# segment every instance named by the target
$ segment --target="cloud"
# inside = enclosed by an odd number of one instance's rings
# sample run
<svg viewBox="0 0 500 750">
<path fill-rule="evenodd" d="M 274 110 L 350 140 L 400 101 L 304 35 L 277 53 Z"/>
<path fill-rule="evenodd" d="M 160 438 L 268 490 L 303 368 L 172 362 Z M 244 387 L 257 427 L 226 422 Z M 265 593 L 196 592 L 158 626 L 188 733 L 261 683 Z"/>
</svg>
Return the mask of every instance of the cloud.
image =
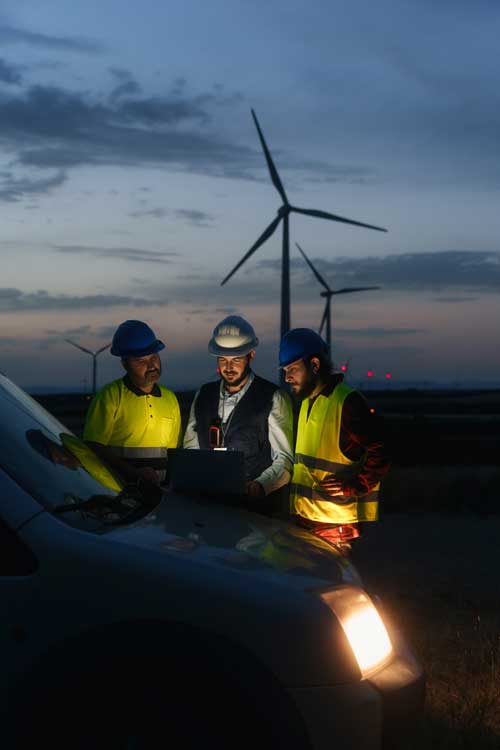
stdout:
<svg viewBox="0 0 500 750">
<path fill-rule="evenodd" d="M 44 33 L 33 32 L 7 25 L 1 23 L 0 28 L 0 43 L 4 45 L 11 44 L 23 44 L 35 47 L 40 47 L 53 50 L 62 50 L 92 54 L 103 52 L 104 50 L 103 46 L 95 41 L 83 39 L 78 37 L 65 37 L 42 34 Z"/>
<path fill-rule="evenodd" d="M 132 80 L 130 80 L 122 83 L 115 88 L 110 94 L 110 98 L 115 100 L 119 98 L 132 96 L 141 92 L 141 88 L 137 82 Z"/>
<path fill-rule="evenodd" d="M 0 201 L 11 202 L 16 202 L 28 196 L 36 194 L 44 194 L 49 192 L 53 189 L 59 187 L 66 181 L 67 177 L 65 172 L 60 170 L 56 173 L 48 177 L 31 178 L 27 177 L 15 177 L 10 173 L 4 174 L 0 176 Z"/>
<path fill-rule="evenodd" d="M 166 209 L 157 207 L 159 208 L 140 210 L 133 211 L 127 215 L 133 218 L 141 218 L 148 217 L 160 219 L 165 218 L 169 215 L 169 211 Z"/>
<path fill-rule="evenodd" d="M 91 326 L 87 325 L 83 325 L 76 328 L 65 329 L 63 330 L 49 329 L 44 332 L 49 336 L 62 337 L 75 337 L 88 334 L 91 330 Z"/>
<path fill-rule="evenodd" d="M 174 96 L 110 100 L 92 97 L 87 93 L 74 93 L 55 86 L 39 86 L 32 86 L 18 95 L 0 93 L 0 141 L 10 152 L 17 152 L 19 163 L 27 166 L 48 167 L 72 167 L 83 164 L 104 164 L 142 166 L 146 164 L 163 165 L 168 164 L 180 169 L 203 174 L 226 175 L 242 174 L 257 160 L 253 150 L 229 142 L 210 132 L 206 125 L 211 119 L 210 111 L 215 107 L 225 105 L 225 100 L 214 94 L 178 97 Z"/>
<path fill-rule="evenodd" d="M 186 209 L 180 209 L 173 211 L 178 218 L 185 220 L 190 225 L 204 227 L 210 226 L 213 221 L 213 216 L 203 211 Z"/>
<path fill-rule="evenodd" d="M 69 91 L 58 86 L 33 85 L 16 92 L 0 93 L 0 145 L 17 156 L 17 163 L 27 167 L 67 169 L 81 165 L 166 166 L 191 173 L 227 178 L 269 182 L 264 158 L 256 139 L 252 148 L 241 145 L 216 132 L 212 125 L 214 112 L 221 108 L 233 107 L 241 98 L 239 94 L 226 94 L 216 87 L 201 93 L 191 93 L 184 81 L 167 94 L 142 96 L 140 87 L 129 71 L 118 68 L 110 68 L 111 75 L 116 83 L 109 94 L 93 95 L 87 91 Z M 331 165 L 324 161 L 305 160 L 287 154 L 283 161 L 292 188 L 297 174 L 302 181 L 357 183 L 373 182 L 376 178 L 376 170 L 354 165 Z M 187 209 L 179 209 L 179 215 L 197 226 L 207 226 L 213 217 L 197 215 Z M 138 209 L 131 214 L 135 217 L 145 215 Z"/>
<path fill-rule="evenodd" d="M 180 94 L 141 97 L 133 79 L 128 72 L 114 69 L 111 74 L 120 82 L 108 97 L 93 97 L 87 92 L 71 92 L 55 86 L 32 86 L 15 95 L 0 94 L 0 140 L 9 150 L 17 152 L 19 164 L 44 168 L 68 168 L 87 164 L 143 166 L 148 164 L 167 165 L 194 173 L 250 180 L 268 180 L 264 158 L 260 151 L 233 143 L 210 130 L 214 108 L 226 106 L 234 100 L 234 95 L 227 96 L 212 92 L 192 95 L 183 87 Z M 353 166 L 331 166 L 324 162 L 302 161 L 289 157 L 286 169 L 301 173 L 303 179 L 341 182 L 364 182 L 373 178 L 374 170 Z M 179 215 L 196 223 L 211 221 L 211 217 L 197 215 L 187 209 L 179 209 Z M 131 215 L 142 215 L 139 211 Z"/>
<path fill-rule="evenodd" d="M 426 332 L 424 329 L 410 328 L 401 328 L 370 327 L 362 329 L 347 329 L 335 328 L 335 336 L 356 337 L 378 338 L 404 336 L 408 336 L 419 335 Z"/>
<path fill-rule="evenodd" d="M 500 287 L 500 251 L 439 251 L 389 255 L 384 257 L 324 259 L 325 258 L 312 258 L 312 262 L 327 281 L 336 287 L 350 285 L 379 285 L 386 289 L 390 288 L 400 290 L 423 290 L 470 289 L 485 291 L 498 291 Z M 309 286 L 312 276 L 301 259 L 294 259 L 291 264 L 295 277 L 299 276 L 303 284 Z M 265 259 L 257 263 L 252 270 L 272 269 L 277 270 L 281 268 L 281 261 Z"/>
<path fill-rule="evenodd" d="M 2 58 L 0 58 L 0 82 L 11 84 L 17 84 L 21 83 L 22 78 L 20 72 L 20 68 L 7 62 Z"/>
<path fill-rule="evenodd" d="M 95 331 L 95 335 L 99 338 L 106 340 L 111 339 L 116 331 L 116 326 L 103 326 Z"/>
<path fill-rule="evenodd" d="M 173 251 L 153 251 L 122 247 L 118 248 L 102 248 L 89 246 L 69 245 L 52 245 L 53 249 L 61 253 L 67 254 L 88 255 L 96 257 L 124 260 L 130 262 L 168 264 L 172 262 L 172 258 L 179 254 Z"/>
<path fill-rule="evenodd" d="M 129 71 L 117 68 L 110 68 L 110 72 L 117 81 L 118 82 L 116 86 L 110 94 L 110 99 L 115 100 L 122 97 L 130 97 L 141 93 L 142 90 L 140 86 Z"/>
<path fill-rule="evenodd" d="M 147 217 L 161 219 L 171 216 L 184 221 L 192 226 L 201 227 L 207 227 L 212 226 L 214 219 L 213 215 L 199 210 L 185 209 L 178 209 L 170 210 L 158 207 L 151 209 L 139 209 L 129 213 L 129 216 L 133 218 L 145 218 Z"/>
<path fill-rule="evenodd" d="M 83 325 L 76 328 L 64 329 L 49 329 L 44 332 L 47 336 L 60 339 L 64 339 L 70 337 L 75 338 L 81 336 L 91 336 L 95 338 L 110 340 L 116 331 L 116 326 L 105 326 L 95 329 L 89 325 Z"/>
<path fill-rule="evenodd" d="M 438 297 L 433 299 L 434 302 L 449 304 L 459 304 L 464 303 L 475 302 L 479 299 L 476 297 L 466 297 L 450 296 L 448 297 Z"/>
<path fill-rule="evenodd" d="M 215 308 L 213 312 L 218 313 L 224 314 L 225 315 L 229 315 L 236 314 L 237 312 L 237 308 L 233 307 L 217 307 L 219 308 Z"/>
<path fill-rule="evenodd" d="M 54 295 L 44 290 L 28 293 L 15 288 L 0 288 L 0 313 L 5 312 L 40 311 L 54 310 L 101 309 L 124 306 L 147 307 L 166 305 L 167 301 L 161 300 L 144 299 L 125 296 L 99 294 L 99 295 L 74 296 L 68 295 Z"/>
<path fill-rule="evenodd" d="M 129 99 L 119 105 L 120 114 L 125 122 L 155 125 L 160 123 L 164 126 L 184 121 L 194 120 L 203 124 L 208 122 L 210 118 L 204 105 L 214 99 L 209 94 L 188 99 L 152 97 L 133 100 Z"/>
</svg>

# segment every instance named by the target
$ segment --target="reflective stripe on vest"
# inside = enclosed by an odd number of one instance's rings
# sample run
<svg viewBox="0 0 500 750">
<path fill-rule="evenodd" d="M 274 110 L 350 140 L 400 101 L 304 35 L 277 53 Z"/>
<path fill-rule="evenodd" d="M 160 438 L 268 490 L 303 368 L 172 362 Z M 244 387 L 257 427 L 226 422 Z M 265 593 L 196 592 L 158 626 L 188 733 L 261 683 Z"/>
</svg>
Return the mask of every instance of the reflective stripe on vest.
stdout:
<svg viewBox="0 0 500 750">
<path fill-rule="evenodd" d="M 344 464 L 320 458 L 308 456 L 304 454 L 296 453 L 294 463 L 301 463 L 310 469 L 317 469 L 331 473 L 337 473 L 346 469 Z"/>
<path fill-rule="evenodd" d="M 165 479 L 166 473 L 168 449 L 164 448 L 150 447 L 126 447 L 109 445 L 106 447 L 118 457 L 123 459 L 136 468 L 147 467 L 154 468 L 157 472 L 161 473 L 161 479 Z"/>
<path fill-rule="evenodd" d="M 168 453 L 168 449 L 155 447 L 125 447 L 110 445 L 106 447 L 116 455 L 122 458 L 131 458 L 129 459 L 138 458 L 166 458 Z"/>
<path fill-rule="evenodd" d="M 315 400 L 308 415 L 309 402 L 306 398 L 302 403 L 299 418 L 295 460 L 290 495 L 291 512 L 307 519 L 323 523 L 338 524 L 355 523 L 361 521 L 375 521 L 378 517 L 378 485 L 363 497 L 354 499 L 346 496 L 330 496 L 319 489 L 320 482 L 331 473 L 344 478 L 356 476 L 364 462 L 353 462 L 342 453 L 339 446 L 341 420 L 344 401 L 353 389 L 343 383 L 339 383 L 328 397 L 319 395 Z"/>
<path fill-rule="evenodd" d="M 311 500 L 326 502 L 344 506 L 352 504 L 369 505 L 378 502 L 378 491 L 374 490 L 363 496 L 357 497 L 355 501 L 350 497 L 342 495 L 332 496 L 325 492 L 313 488 L 309 486 L 293 483 L 290 486 L 290 490 L 295 493 Z M 365 507 L 365 513 L 370 513 L 371 509 Z"/>
</svg>

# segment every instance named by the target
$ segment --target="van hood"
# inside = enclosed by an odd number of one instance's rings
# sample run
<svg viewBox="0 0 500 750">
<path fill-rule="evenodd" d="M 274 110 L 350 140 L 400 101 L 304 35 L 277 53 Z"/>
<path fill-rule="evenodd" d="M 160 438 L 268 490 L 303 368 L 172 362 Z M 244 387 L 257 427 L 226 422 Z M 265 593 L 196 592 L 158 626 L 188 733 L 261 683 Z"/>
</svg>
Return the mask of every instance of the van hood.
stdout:
<svg viewBox="0 0 500 750">
<path fill-rule="evenodd" d="M 157 508 L 139 521 L 129 526 L 117 527 L 105 533 L 108 539 L 208 566 L 222 568 L 300 588 L 321 588 L 345 584 L 362 585 L 358 574 L 352 563 L 333 546 L 291 522 L 216 503 L 205 498 L 181 495 L 167 490 Z"/>
</svg>

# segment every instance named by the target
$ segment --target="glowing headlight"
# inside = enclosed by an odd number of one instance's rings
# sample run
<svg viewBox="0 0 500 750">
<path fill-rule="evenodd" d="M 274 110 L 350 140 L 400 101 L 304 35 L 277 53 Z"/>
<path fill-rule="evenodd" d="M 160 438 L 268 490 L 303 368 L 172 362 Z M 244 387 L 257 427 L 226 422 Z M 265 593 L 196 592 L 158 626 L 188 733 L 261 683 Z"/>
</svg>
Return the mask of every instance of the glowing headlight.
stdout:
<svg viewBox="0 0 500 750">
<path fill-rule="evenodd" d="M 321 597 L 338 618 L 358 663 L 361 673 L 365 677 L 383 664 L 392 655 L 392 645 L 386 628 L 381 618 L 367 594 L 359 589 L 351 587 L 347 587 L 338 590 L 322 593 Z"/>
</svg>

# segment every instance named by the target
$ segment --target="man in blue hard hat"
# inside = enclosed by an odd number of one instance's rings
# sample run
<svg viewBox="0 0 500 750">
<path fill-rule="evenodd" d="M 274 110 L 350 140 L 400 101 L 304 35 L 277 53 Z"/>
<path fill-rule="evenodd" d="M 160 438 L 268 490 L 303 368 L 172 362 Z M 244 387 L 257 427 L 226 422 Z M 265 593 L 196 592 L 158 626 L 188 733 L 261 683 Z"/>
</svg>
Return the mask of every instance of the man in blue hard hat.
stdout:
<svg viewBox="0 0 500 750">
<path fill-rule="evenodd" d="M 378 485 L 390 466 L 380 433 L 379 420 L 370 410 L 364 398 L 343 382 L 343 374 L 333 374 L 327 344 L 315 331 L 304 328 L 290 330 L 283 338 L 280 345 L 279 363 L 285 374 L 285 380 L 295 395 L 301 402 L 290 496 L 290 508 L 298 523 L 345 551 L 349 551 L 351 541 L 360 535 L 360 523 L 378 520 Z"/>
<path fill-rule="evenodd" d="M 89 408 L 82 438 L 103 458 L 128 481 L 134 482 L 139 480 L 158 485 L 165 477 L 167 449 L 178 446 L 181 424 L 179 404 L 173 392 L 158 383 L 161 373 L 161 363 L 159 352 L 166 347 L 145 322 L 128 319 L 117 328 L 112 341 L 111 354 L 120 357 L 126 375 L 106 385 L 95 396 Z"/>
<path fill-rule="evenodd" d="M 244 453 L 247 492 L 254 506 L 262 510 L 277 510 L 281 497 L 275 492 L 289 483 L 293 460 L 292 441 L 293 421 L 290 397 L 276 385 L 256 375 L 251 367 L 259 341 L 251 324 L 241 316 L 231 315 L 222 320 L 215 328 L 208 346 L 209 353 L 217 359 L 217 370 L 221 380 L 207 383 L 195 394 L 184 438 L 184 447 L 192 449 L 218 447 L 240 450 Z"/>
</svg>

